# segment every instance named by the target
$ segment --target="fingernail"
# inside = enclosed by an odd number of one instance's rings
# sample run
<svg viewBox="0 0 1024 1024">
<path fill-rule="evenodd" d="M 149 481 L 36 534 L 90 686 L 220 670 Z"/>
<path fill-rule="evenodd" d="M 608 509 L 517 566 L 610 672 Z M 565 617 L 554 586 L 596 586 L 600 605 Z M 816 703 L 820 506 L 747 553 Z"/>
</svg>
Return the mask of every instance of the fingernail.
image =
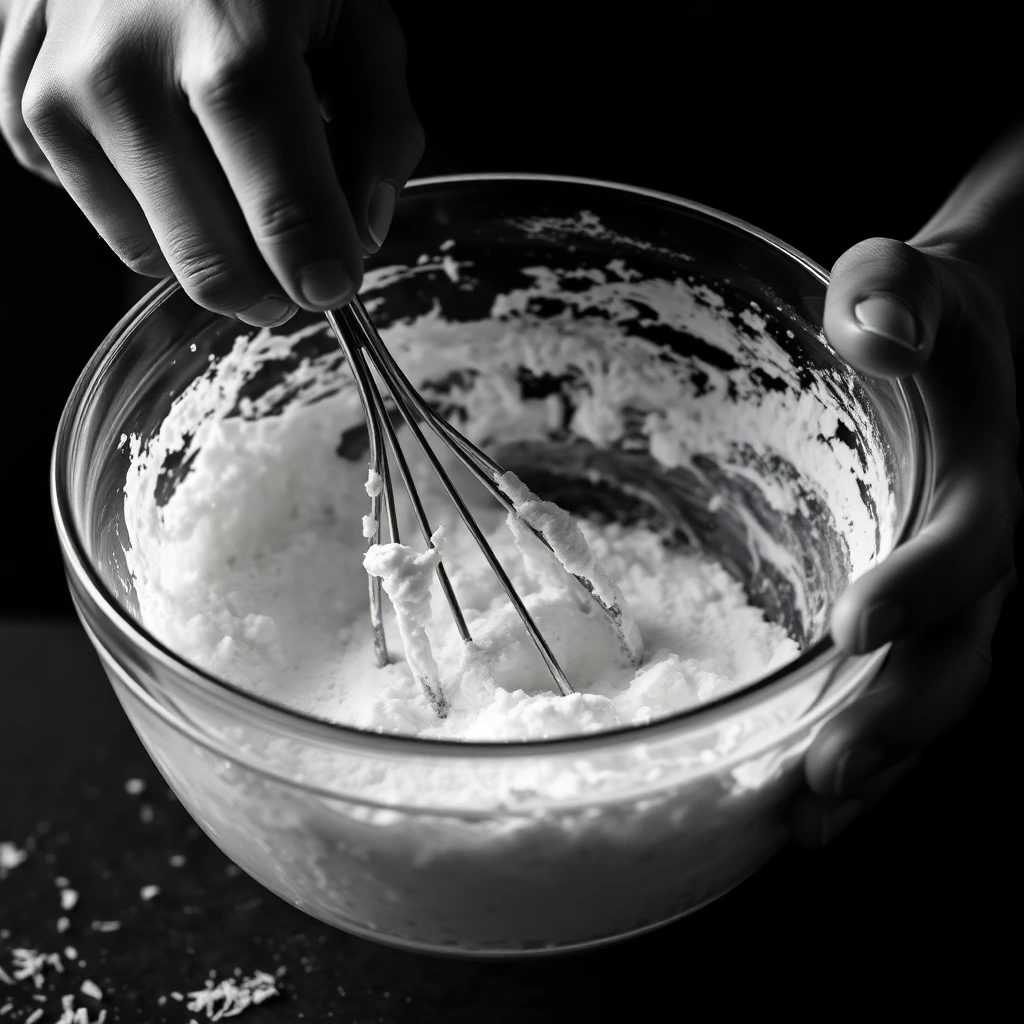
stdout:
<svg viewBox="0 0 1024 1024">
<path fill-rule="evenodd" d="M 352 278 L 345 266 L 338 260 L 329 260 L 308 265 L 299 274 L 299 284 L 303 295 L 309 304 L 322 309 L 333 309 L 346 303 L 354 294 Z"/>
<path fill-rule="evenodd" d="M 289 301 L 274 297 L 268 297 L 238 313 L 237 317 L 244 322 L 252 326 L 263 327 L 275 327 L 282 324 L 294 314 L 295 308 Z"/>
<path fill-rule="evenodd" d="M 368 208 L 368 231 L 378 248 L 382 245 L 392 222 L 397 196 L 394 186 L 389 183 L 382 183 L 376 189 L 371 197 Z"/>
<path fill-rule="evenodd" d="M 858 800 L 850 800 L 840 805 L 822 819 L 820 831 L 820 841 L 822 846 L 826 846 L 851 825 L 861 813 L 863 808 L 862 802 Z"/>
<path fill-rule="evenodd" d="M 854 314 L 861 327 L 869 332 L 885 338 L 911 350 L 917 351 L 920 347 L 917 335 L 916 321 L 912 312 L 902 300 L 890 295 L 875 294 L 861 299 L 854 307 Z"/>
<path fill-rule="evenodd" d="M 843 753 L 839 758 L 836 765 L 833 789 L 837 795 L 845 795 L 875 774 L 884 762 L 883 752 L 875 748 L 855 746 Z"/>
<path fill-rule="evenodd" d="M 903 627 L 907 618 L 906 610 L 903 605 L 893 601 L 883 601 L 868 608 L 861 614 L 859 633 L 859 653 L 865 653 L 883 645 L 896 637 Z"/>
</svg>

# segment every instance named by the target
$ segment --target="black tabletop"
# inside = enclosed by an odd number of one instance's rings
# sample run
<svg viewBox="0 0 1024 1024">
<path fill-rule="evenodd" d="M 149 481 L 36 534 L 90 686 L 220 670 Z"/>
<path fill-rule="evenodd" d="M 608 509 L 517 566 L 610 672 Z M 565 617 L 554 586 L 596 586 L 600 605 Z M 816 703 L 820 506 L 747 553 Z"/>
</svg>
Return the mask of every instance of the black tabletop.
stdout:
<svg viewBox="0 0 1024 1024">
<path fill-rule="evenodd" d="M 64 619 L 1 622 L 0 642 L 0 853 L 0 969 L 0 1022 L 60 1021 L 62 996 L 73 994 L 92 1022 L 104 1007 L 108 1021 L 154 1024 L 208 1020 L 207 1012 L 188 1010 L 188 993 L 230 978 L 238 985 L 261 970 L 272 978 L 278 994 L 238 1014 L 244 1023 L 311 1021 L 503 1024 L 524 1021 L 647 1021 L 668 1014 L 645 1008 L 665 999 L 679 1017 L 698 1007 L 728 1021 L 737 1009 L 792 1012 L 796 1019 L 837 1018 L 864 1001 L 919 1021 L 966 1000 L 976 1021 L 1009 1019 L 995 1008 L 1010 997 L 1014 940 L 1003 926 L 1016 921 L 1019 854 L 1012 837 L 1019 807 L 1014 749 L 1019 729 L 1010 671 L 1020 618 L 1019 594 L 1008 607 L 997 638 L 997 677 L 972 714 L 872 816 L 820 854 L 788 848 L 750 880 L 706 909 L 648 936 L 585 954 L 517 962 L 473 962 L 404 953 L 335 931 L 289 906 L 235 868 L 178 805 L 129 726 L 78 623 Z M 37 970 L 40 980 L 14 978 L 17 948 L 56 955 Z M 86 981 L 98 987 L 102 1000 L 81 993 Z"/>
</svg>

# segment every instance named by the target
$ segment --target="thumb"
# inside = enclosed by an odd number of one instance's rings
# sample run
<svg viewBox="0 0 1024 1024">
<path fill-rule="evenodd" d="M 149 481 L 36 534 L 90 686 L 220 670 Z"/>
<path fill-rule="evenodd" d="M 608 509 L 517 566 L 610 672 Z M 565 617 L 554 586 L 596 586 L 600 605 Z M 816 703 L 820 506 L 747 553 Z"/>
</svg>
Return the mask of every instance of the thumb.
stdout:
<svg viewBox="0 0 1024 1024">
<path fill-rule="evenodd" d="M 835 264 L 825 302 L 824 329 L 828 341 L 854 369 L 875 377 L 899 377 L 919 372 L 931 358 L 943 313 L 943 291 L 940 278 L 927 254 L 905 243 L 887 238 L 872 238 L 861 242 L 845 252 Z"/>
<path fill-rule="evenodd" d="M 406 77 L 406 46 L 403 31 L 389 4 L 378 0 L 346 0 L 332 53 L 333 72 L 324 86 L 323 105 L 328 121 L 328 141 L 336 169 L 366 253 L 377 252 L 386 237 L 400 192 L 422 157 L 424 146 L 423 131 L 409 95 Z"/>
</svg>

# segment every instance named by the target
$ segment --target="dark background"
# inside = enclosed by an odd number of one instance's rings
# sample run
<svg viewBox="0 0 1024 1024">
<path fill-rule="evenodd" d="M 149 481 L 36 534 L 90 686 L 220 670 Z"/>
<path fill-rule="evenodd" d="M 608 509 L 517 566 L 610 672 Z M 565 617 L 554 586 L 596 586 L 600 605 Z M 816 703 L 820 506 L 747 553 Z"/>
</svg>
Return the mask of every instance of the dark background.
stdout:
<svg viewBox="0 0 1024 1024">
<path fill-rule="evenodd" d="M 13 539 L 3 558 L 0 642 L 0 840 L 34 838 L 34 856 L 0 886 L 0 924 L 18 941 L 55 948 L 53 875 L 72 874 L 99 917 L 124 917 L 123 936 L 71 935 L 105 989 L 116 1020 L 147 1023 L 165 1019 L 151 1010 L 153 993 L 186 986 L 212 968 L 289 966 L 287 999 L 241 1019 L 441 1022 L 656 1018 L 641 1008 L 649 998 L 671 997 L 683 1012 L 760 1006 L 814 1019 L 844 1015 L 867 998 L 897 1017 L 970 1007 L 974 1019 L 998 1019 L 993 1004 L 1010 990 L 1009 942 L 996 935 L 1018 916 L 1019 849 L 1011 838 L 1019 801 L 1013 757 L 1021 600 L 1010 600 L 997 636 L 994 681 L 966 722 L 925 758 L 916 773 L 866 822 L 820 856 L 789 850 L 749 883 L 693 918 L 647 939 L 597 955 L 532 966 L 459 964 L 394 953 L 328 930 L 276 900 L 243 876 L 228 879 L 226 861 L 171 800 L 117 707 L 77 627 L 28 618 L 71 614 L 49 508 L 47 473 L 51 440 L 64 400 L 88 356 L 147 283 L 130 278 L 65 195 L 25 174 L 0 152 L 0 325 L 5 376 L 2 535 Z M 804 7 L 630 3 L 605 12 L 595 4 L 435 4 L 397 1 L 410 42 L 410 85 L 428 137 L 420 175 L 485 170 L 541 171 L 611 179 L 673 192 L 743 217 L 829 266 L 850 245 L 870 235 L 909 237 L 1016 112 L 1012 32 L 981 4 L 904 23 L 899 5 Z M 157 819 L 146 826 L 120 786 L 133 774 L 146 778 Z M 148 882 L 164 885 L 166 898 L 142 909 L 134 895 Z M 167 855 L 188 852 L 188 872 L 168 872 Z"/>
<path fill-rule="evenodd" d="M 662 189 L 732 213 L 782 238 L 828 268 L 849 245 L 869 236 L 910 237 L 1008 122 L 1019 87 L 1002 55 L 1011 30 L 976 14 L 970 24 L 939 17 L 927 26 L 901 24 L 886 5 L 863 4 L 836 23 L 812 19 L 799 5 L 628 4 L 608 20 L 593 5 L 517 3 L 499 17 L 493 4 L 436 4 L 397 0 L 409 45 L 409 85 L 427 135 L 427 152 L 417 174 L 512 170 L 575 174 Z M 3 518 L 11 520 L 31 571 L 10 572 L 0 594 L 0 615 L 70 610 L 50 515 L 47 482 L 50 443 L 64 402 L 85 361 L 120 315 L 153 283 L 128 274 L 65 194 L 23 172 L 1 146 L 0 325 L 8 386 L 0 411 L 5 438 Z"/>
</svg>

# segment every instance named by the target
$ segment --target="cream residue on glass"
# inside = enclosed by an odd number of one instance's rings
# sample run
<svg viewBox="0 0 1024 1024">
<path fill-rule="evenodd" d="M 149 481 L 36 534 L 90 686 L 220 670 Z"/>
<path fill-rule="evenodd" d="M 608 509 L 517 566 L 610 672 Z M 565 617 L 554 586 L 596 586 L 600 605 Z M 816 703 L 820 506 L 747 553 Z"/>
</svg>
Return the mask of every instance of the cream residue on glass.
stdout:
<svg viewBox="0 0 1024 1024">
<path fill-rule="evenodd" d="M 286 338 L 266 331 L 238 341 L 184 392 L 152 438 L 132 437 L 125 489 L 126 556 L 143 624 L 181 656 L 243 688 L 328 720 L 374 731 L 470 740 L 543 738 L 640 724 L 717 698 L 783 666 L 826 627 L 828 602 L 820 579 L 855 576 L 873 565 L 892 528 L 892 500 L 880 456 L 839 441 L 840 435 L 874 438 L 869 425 L 833 399 L 839 379 L 807 383 L 767 329 L 767 312 L 751 307 L 736 314 L 705 284 L 637 279 L 619 260 L 603 271 L 581 270 L 570 293 L 561 286 L 573 272 L 535 268 L 528 286 L 500 295 L 487 318 L 451 323 L 436 310 L 387 326 L 381 333 L 410 379 L 472 439 L 512 471 L 501 483 L 519 513 L 508 516 L 445 451 L 438 452 L 577 693 L 561 697 L 504 592 L 414 446 L 404 444 L 435 531 L 432 546 L 424 546 L 397 482 L 402 544 L 366 545 L 376 531 L 365 496 L 381 490 L 357 444 L 363 415 L 340 354 L 324 343 L 310 355 L 295 355 L 328 328 L 315 325 Z M 656 511 L 649 516 L 559 518 L 558 506 L 539 500 L 521 480 L 555 443 L 554 473 L 632 498 Z M 622 327 L 637 322 L 638 302 L 647 321 L 688 332 L 728 355 L 735 369 L 691 355 L 673 361 L 660 345 Z M 375 666 L 365 571 L 381 576 L 390 601 L 384 617 L 394 663 Z M 463 643 L 432 577 L 442 557 L 474 641 Z M 743 551 L 736 565 L 724 566 L 701 539 L 718 522 Z M 621 631 L 580 590 L 570 571 L 589 579 L 604 602 L 624 610 Z M 677 518 L 670 505 L 681 489 L 700 495 L 702 520 Z M 559 391 L 535 396 L 522 386 L 523 375 L 563 382 Z M 386 269 L 367 276 L 369 290 L 424 268 Z M 565 313 L 541 318 L 530 304 L 557 293 Z M 558 568 L 524 523 L 551 537 L 565 568 Z M 797 548 L 801 531 L 822 550 L 821 565 Z M 794 387 L 758 388 L 755 367 Z M 259 392 L 251 382 L 277 363 L 276 382 Z M 790 626 L 765 616 L 774 603 L 787 606 Z M 745 585 L 736 575 L 743 558 L 753 567 Z"/>
</svg>

